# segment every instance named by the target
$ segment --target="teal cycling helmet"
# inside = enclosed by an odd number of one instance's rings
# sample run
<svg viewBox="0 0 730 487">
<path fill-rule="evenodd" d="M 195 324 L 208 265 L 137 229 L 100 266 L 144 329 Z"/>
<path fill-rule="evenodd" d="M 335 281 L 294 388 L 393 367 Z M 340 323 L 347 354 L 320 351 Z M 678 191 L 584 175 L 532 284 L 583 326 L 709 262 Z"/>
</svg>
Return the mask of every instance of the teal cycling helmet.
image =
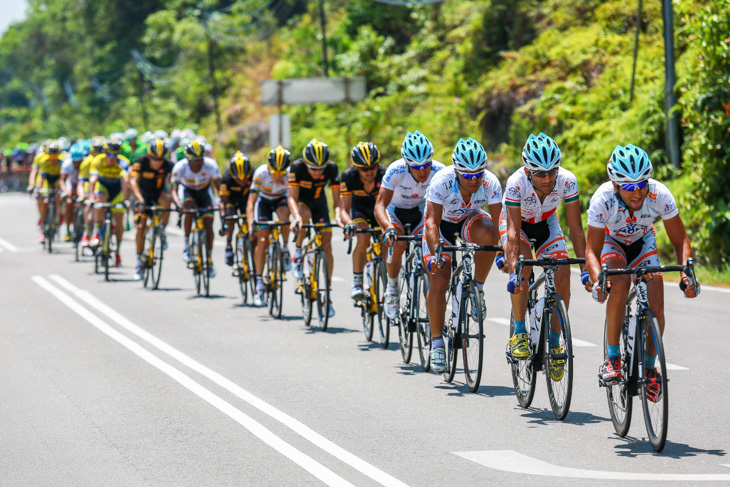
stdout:
<svg viewBox="0 0 730 487">
<path fill-rule="evenodd" d="M 612 182 L 621 183 L 636 182 L 648 179 L 652 175 L 653 167 L 648 155 L 644 150 L 631 144 L 629 144 L 624 147 L 620 145 L 616 146 L 611 155 L 607 168 L 607 173 Z"/>
<path fill-rule="evenodd" d="M 427 137 L 419 131 L 417 129 L 414 133 L 408 132 L 405 137 L 401 149 L 401 155 L 408 165 L 420 165 L 430 163 L 434 152 L 433 146 Z"/>
<path fill-rule="evenodd" d="M 83 160 L 86 154 L 83 146 L 79 144 L 74 144 L 70 150 L 70 156 L 74 162 L 78 162 Z"/>
<path fill-rule="evenodd" d="M 523 149 L 522 156 L 523 164 L 530 172 L 541 171 L 548 171 L 560 166 L 562 155 L 557 143 L 550 137 L 541 132 L 538 136 L 530 134 Z"/>
<path fill-rule="evenodd" d="M 467 140 L 461 139 L 457 143 L 451 157 L 453 165 L 458 172 L 477 172 L 486 168 L 487 164 L 487 155 L 483 146 L 470 136 Z"/>
</svg>

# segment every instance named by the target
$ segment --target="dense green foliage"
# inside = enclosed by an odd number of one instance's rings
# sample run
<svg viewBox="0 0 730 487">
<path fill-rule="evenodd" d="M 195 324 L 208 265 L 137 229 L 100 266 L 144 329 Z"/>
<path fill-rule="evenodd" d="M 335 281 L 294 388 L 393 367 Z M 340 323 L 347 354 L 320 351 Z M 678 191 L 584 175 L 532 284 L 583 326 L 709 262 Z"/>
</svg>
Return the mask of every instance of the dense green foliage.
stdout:
<svg viewBox="0 0 730 487">
<path fill-rule="evenodd" d="M 596 187 L 606 179 L 605 162 L 616 144 L 634 143 L 649 151 L 658 177 L 667 182 L 676 194 L 700 261 L 726 266 L 730 247 L 730 175 L 730 11 L 725 0 L 691 0 L 674 3 L 678 87 L 682 125 L 683 171 L 669 167 L 664 147 L 664 50 L 660 2 L 644 2 L 634 100 L 628 102 L 637 5 L 617 0 L 454 0 L 414 7 L 398 7 L 367 0 L 325 0 L 329 74 L 333 76 L 366 75 L 369 93 L 365 101 L 347 106 L 294 106 L 284 109 L 292 118 L 294 154 L 313 136 L 330 143 L 333 157 L 344 166 L 348 149 L 356 140 L 371 139 L 379 145 L 387 161 L 395 158 L 405 131 L 418 128 L 434 141 L 437 159 L 447 162 L 457 138 L 470 134 L 485 143 L 497 174 L 504 178 L 518 165 L 521 146 L 528 134 L 543 131 L 555 137 L 564 152 L 564 164 L 579 176 L 585 206 Z M 212 93 L 217 85 L 222 123 L 215 147 L 226 152 L 240 144 L 259 160 L 266 150 L 266 121 L 275 108 L 260 106 L 258 84 L 262 79 L 322 76 L 318 2 L 299 0 L 240 0 L 228 9 L 229 1 L 34 0 L 28 19 L 11 27 L 0 42 L 0 142 L 49 136 L 105 133 L 132 125 L 142 129 L 194 127 L 210 137 L 217 132 Z M 128 51 L 139 50 L 156 68 L 144 78 Z M 210 79 L 208 49 L 214 53 L 216 80 Z M 73 105 L 63 85 L 71 84 L 78 106 Z M 659 241 L 665 254 L 670 250 L 665 238 Z"/>
</svg>

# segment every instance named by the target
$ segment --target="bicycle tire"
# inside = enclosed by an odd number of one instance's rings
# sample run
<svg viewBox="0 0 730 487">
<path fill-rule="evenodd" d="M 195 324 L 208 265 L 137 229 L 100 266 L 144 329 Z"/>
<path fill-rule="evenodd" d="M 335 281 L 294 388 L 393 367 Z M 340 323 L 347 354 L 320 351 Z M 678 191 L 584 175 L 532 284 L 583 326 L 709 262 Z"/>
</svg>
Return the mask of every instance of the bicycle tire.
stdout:
<svg viewBox="0 0 730 487">
<path fill-rule="evenodd" d="M 160 235 L 157 230 L 153 233 L 152 240 L 153 258 L 151 262 L 150 262 L 152 278 L 152 289 L 157 290 L 159 287 L 162 269 L 164 254 L 161 235 Z"/>
<path fill-rule="evenodd" d="M 55 195 L 51 194 L 49 199 L 48 212 L 47 219 L 48 221 L 46 229 L 46 244 L 49 254 L 52 253 L 53 240 L 55 233 L 56 210 L 55 199 Z"/>
<path fill-rule="evenodd" d="M 246 286 L 245 272 L 248 272 L 244 266 L 243 254 L 244 256 L 244 238 L 236 236 L 236 239 L 234 251 L 234 263 L 233 268 L 236 270 L 239 287 L 242 298 L 242 302 L 244 305 L 248 304 L 248 289 Z"/>
<path fill-rule="evenodd" d="M 201 285 L 202 277 L 201 258 L 199 254 L 199 244 L 198 246 L 199 238 L 199 234 L 196 230 L 192 233 L 191 252 L 191 257 L 195 286 L 196 294 L 201 296 Z"/>
<path fill-rule="evenodd" d="M 511 373 L 513 381 L 513 386 L 518 403 L 521 407 L 526 408 L 530 406 L 533 400 L 536 386 L 537 374 L 535 360 L 531 358 L 526 360 L 514 360 L 510 362 Z M 515 326 L 513 313 L 511 313 L 509 331 L 510 339 L 514 333 Z M 527 312 L 527 316 L 530 316 L 530 308 L 528 304 Z"/>
<path fill-rule="evenodd" d="M 461 306 L 460 319 L 463 323 L 461 338 L 461 348 L 466 382 L 470 392 L 476 392 L 480 384 L 483 368 L 483 350 L 484 344 L 483 319 L 479 295 L 479 291 L 474 282 L 468 282 L 463 290 Z"/>
<path fill-rule="evenodd" d="M 203 290 L 206 297 L 209 297 L 210 293 L 210 259 L 209 250 L 207 244 L 207 231 L 203 228 L 199 233 L 198 245 L 200 254 L 202 259 L 201 265 Z"/>
<path fill-rule="evenodd" d="M 315 278 L 317 282 L 316 287 L 317 292 L 316 294 L 317 308 L 320 325 L 322 331 L 327 331 L 329 316 L 329 309 L 331 305 L 330 296 L 330 284 L 327 259 L 323 250 L 316 252 L 315 261 Z"/>
<path fill-rule="evenodd" d="M 248 270 L 248 280 L 247 284 L 252 297 L 256 292 L 256 274 L 254 262 L 254 247 L 251 241 L 246 237 L 244 237 L 244 253 L 247 259 L 246 263 Z"/>
<path fill-rule="evenodd" d="M 104 260 L 103 258 L 105 280 L 109 282 L 109 271 L 111 255 L 111 241 L 112 227 L 111 222 L 107 220 L 105 223 L 105 232 L 103 244 L 103 250 Z"/>
<path fill-rule="evenodd" d="M 410 330 L 411 326 L 413 303 L 413 289 L 409 288 L 410 282 L 410 274 L 408 260 L 405 267 L 400 270 L 399 277 L 401 284 L 398 296 L 398 317 L 396 318 L 399 338 L 399 346 L 404 363 L 409 364 L 411 359 L 413 346 L 413 335 Z"/>
<path fill-rule="evenodd" d="M 270 316 L 277 318 L 281 316 L 281 306 L 282 302 L 279 292 L 281 288 L 280 276 L 281 266 L 281 251 L 278 246 L 274 246 L 271 250 L 267 259 L 270 263 L 264 274 L 269 277 L 268 290 L 269 312 Z"/>
<path fill-rule="evenodd" d="M 629 380 L 630 376 L 628 368 L 628 364 L 630 360 L 627 349 L 627 332 L 629 313 L 629 308 L 628 303 L 632 299 L 631 294 L 627 302 L 626 316 L 619 341 L 622 369 L 624 380 L 616 384 L 606 386 L 606 392 L 609 411 L 614 429 L 616 433 L 619 437 L 625 437 L 630 429 L 633 405 L 633 398 L 629 390 Z M 604 358 L 606 357 L 608 344 L 607 339 L 607 327 L 604 322 Z"/>
<path fill-rule="evenodd" d="M 372 341 L 374 330 L 374 318 L 377 314 L 378 302 L 373 298 L 374 280 L 370 285 L 370 287 L 364 290 L 364 294 L 362 299 L 359 304 L 364 335 L 368 342 Z M 372 312 L 373 304 L 376 308 L 376 312 Z M 374 268 L 373 270 L 373 277 L 374 275 Z"/>
<path fill-rule="evenodd" d="M 431 335 L 430 324 L 428 320 L 428 314 L 426 297 L 428 286 L 428 276 L 421 272 L 416 275 L 414 295 L 416 301 L 417 323 L 417 336 L 420 362 L 424 372 L 430 372 L 430 365 Z"/>
<path fill-rule="evenodd" d="M 442 332 L 445 346 L 446 360 L 446 370 L 443 374 L 444 380 L 449 383 L 452 382 L 456 372 L 456 364 L 458 356 L 458 351 L 455 346 L 456 335 L 456 331 L 452 323 L 452 293 L 450 288 L 446 295 L 446 303 L 447 303 L 445 315 L 446 318 Z"/>
<path fill-rule="evenodd" d="M 668 425 L 668 385 L 665 356 L 661 332 L 657 318 L 651 310 L 647 309 L 642 315 L 643 327 L 643 337 L 640 342 L 642 346 L 640 347 L 641 359 L 638 363 L 645 363 L 645 357 L 648 352 L 645 348 L 650 341 L 654 343 L 656 353 L 655 366 L 657 370 L 660 390 L 660 399 L 655 402 L 650 400 L 648 394 L 648 383 L 646 379 L 640 383 L 640 395 L 646 428 L 650 443 L 656 452 L 660 452 L 665 448 Z"/>
<path fill-rule="evenodd" d="M 383 348 L 388 348 L 390 341 L 390 336 L 391 324 L 386 315 L 384 299 L 384 291 L 386 287 L 387 277 L 385 266 L 381 258 L 375 264 L 373 268 L 373 278 L 374 294 L 376 297 L 376 307 L 377 311 L 373 320 L 373 329 L 376 319 L 380 336 L 380 342 Z"/>
<path fill-rule="evenodd" d="M 81 251 L 81 246 L 80 244 L 83 233 L 83 207 L 76 208 L 74 223 L 73 241 L 74 245 L 75 259 L 76 262 L 80 261 Z"/>
<path fill-rule="evenodd" d="M 553 313 L 557 313 L 558 320 L 561 328 L 559 343 L 559 348 L 563 351 L 557 356 L 552 354 L 549 341 L 549 328 L 546 330 L 544 361 L 545 373 L 548 395 L 553 413 L 558 420 L 564 420 L 569 411 L 572 397 L 573 375 L 573 361 L 572 338 L 568 312 L 563 299 L 555 294 Z M 552 365 L 555 360 L 556 364 L 563 361 L 563 373 L 560 379 L 556 381 L 552 379 Z M 542 326 L 549 327 L 548 322 Z"/>
<path fill-rule="evenodd" d="M 311 321 L 313 310 L 311 295 L 311 287 L 308 276 L 304 276 L 300 281 L 301 289 L 300 289 L 302 313 L 304 325 L 308 327 L 311 326 Z"/>
</svg>

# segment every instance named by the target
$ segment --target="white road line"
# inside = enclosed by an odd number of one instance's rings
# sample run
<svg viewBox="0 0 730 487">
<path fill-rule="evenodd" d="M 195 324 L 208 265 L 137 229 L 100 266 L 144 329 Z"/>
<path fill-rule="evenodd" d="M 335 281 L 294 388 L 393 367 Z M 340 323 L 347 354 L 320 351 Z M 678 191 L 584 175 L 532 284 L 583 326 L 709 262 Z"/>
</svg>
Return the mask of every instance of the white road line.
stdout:
<svg viewBox="0 0 730 487">
<path fill-rule="evenodd" d="M 571 468 L 551 464 L 511 450 L 492 451 L 453 452 L 454 454 L 492 469 L 506 472 L 554 477 L 605 480 L 636 480 L 659 481 L 683 481 L 687 482 L 706 481 L 730 481 L 730 474 L 689 474 L 647 473 L 616 472 Z"/>
<path fill-rule="evenodd" d="M 54 286 L 41 276 L 33 276 L 32 280 L 99 330 L 151 365 L 167 375 L 187 389 L 219 410 L 241 425 L 264 442 L 297 464 L 328 485 L 337 486 L 349 486 L 353 485 L 321 464 L 284 441 L 255 420 L 198 383 L 191 378 L 162 360 L 134 341 L 120 333 L 104 321 L 89 311 L 69 296 Z"/>
<path fill-rule="evenodd" d="M 573 337 L 572 342 L 575 347 L 597 347 L 597 345 L 590 342 L 584 341 Z M 491 317 L 486 319 L 488 320 L 504 326 L 510 326 L 510 320 L 505 318 L 499 317 Z"/>
<path fill-rule="evenodd" d="M 345 280 L 346 279 L 336 276 L 332 276 L 332 281 L 335 282 L 344 282 Z"/>
<path fill-rule="evenodd" d="M 404 483 L 340 447 L 299 421 L 260 399 L 224 377 L 201 364 L 133 323 L 98 299 L 89 292 L 78 288 L 59 275 L 51 275 L 51 279 L 67 289 L 80 298 L 88 305 L 96 309 L 130 332 L 179 362 L 207 378 L 249 404 L 278 421 L 310 442 L 338 459 L 384 486 L 407 487 Z"/>
<path fill-rule="evenodd" d="M 689 370 L 688 368 L 674 364 L 666 363 L 666 366 L 667 370 L 673 370 L 680 371 Z"/>
<path fill-rule="evenodd" d="M 18 247 L 17 247 L 11 243 L 4 239 L 0 238 L 0 246 L 4 248 L 4 249 L 12 252 L 16 252 L 18 251 Z"/>
<path fill-rule="evenodd" d="M 487 320 L 491 321 L 498 324 L 505 326 L 509 326 L 510 324 L 510 320 L 505 318 L 497 317 L 488 317 Z"/>
</svg>

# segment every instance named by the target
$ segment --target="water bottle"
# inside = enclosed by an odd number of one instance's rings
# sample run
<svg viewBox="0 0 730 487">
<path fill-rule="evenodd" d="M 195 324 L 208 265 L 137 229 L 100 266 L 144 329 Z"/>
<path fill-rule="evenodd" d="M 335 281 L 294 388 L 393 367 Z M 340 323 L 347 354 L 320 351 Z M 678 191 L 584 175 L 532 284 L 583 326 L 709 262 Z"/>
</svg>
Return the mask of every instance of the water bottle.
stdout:
<svg viewBox="0 0 730 487">
<path fill-rule="evenodd" d="M 457 328 L 459 324 L 459 315 L 461 298 L 462 290 L 461 286 L 458 286 L 452 296 L 452 327 Z"/>
<path fill-rule="evenodd" d="M 365 267 L 365 272 L 367 285 L 367 289 L 370 289 L 372 285 L 373 273 L 373 265 L 372 261 L 367 261 Z"/>
<path fill-rule="evenodd" d="M 636 315 L 630 317 L 629 324 L 629 328 L 627 348 L 628 353 L 632 355 L 633 351 L 634 340 L 636 329 Z"/>
</svg>

